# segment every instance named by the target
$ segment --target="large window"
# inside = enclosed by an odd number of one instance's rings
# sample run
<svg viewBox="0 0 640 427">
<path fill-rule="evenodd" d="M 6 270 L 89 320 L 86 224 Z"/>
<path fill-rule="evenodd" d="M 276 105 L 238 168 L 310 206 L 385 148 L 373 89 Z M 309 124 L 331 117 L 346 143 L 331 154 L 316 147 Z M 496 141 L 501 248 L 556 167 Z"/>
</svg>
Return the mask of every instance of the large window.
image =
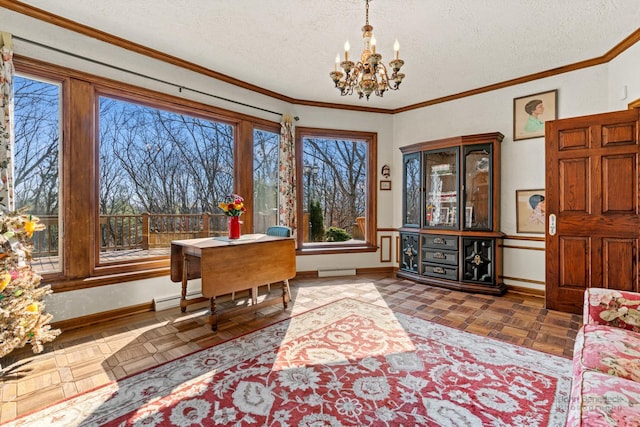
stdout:
<svg viewBox="0 0 640 427">
<path fill-rule="evenodd" d="M 375 177 L 376 141 L 374 133 L 336 131 L 302 128 L 298 128 L 296 138 L 298 162 L 298 213 L 299 220 L 298 237 L 300 245 L 307 250 L 319 249 L 328 247 L 341 248 L 369 246 L 375 245 L 375 202 Z"/>
<path fill-rule="evenodd" d="M 172 112 L 102 96 L 99 100 L 100 157 L 99 162 L 100 196 L 100 261 L 104 263 L 146 256 L 167 256 L 171 240 L 221 235 L 226 229 L 226 219 L 217 206 L 224 196 L 234 191 L 234 127 L 229 124 Z"/>
<path fill-rule="evenodd" d="M 34 246 L 32 267 L 39 273 L 53 273 L 60 272 L 62 268 L 60 258 L 60 193 L 61 99 L 61 84 L 23 75 L 16 75 L 14 81 L 15 148 L 14 163 L 15 205 L 16 209 L 26 209 L 27 213 L 37 216 L 47 229 L 37 233 L 33 237 Z"/>
<path fill-rule="evenodd" d="M 249 210 L 244 217 L 243 232 L 249 233 L 275 222 L 276 202 L 279 123 L 221 109 L 165 93 L 145 89 L 25 58 L 13 58 L 17 73 L 15 91 L 16 140 L 15 161 L 15 193 L 17 207 L 27 206 L 47 224 L 47 234 L 37 233 L 33 265 L 56 292 L 168 275 L 170 240 L 214 236 L 226 233 L 226 218 L 217 206 L 224 195 L 234 192 L 244 196 Z M 256 219 L 261 215 L 265 221 L 262 225 Z"/>
</svg>

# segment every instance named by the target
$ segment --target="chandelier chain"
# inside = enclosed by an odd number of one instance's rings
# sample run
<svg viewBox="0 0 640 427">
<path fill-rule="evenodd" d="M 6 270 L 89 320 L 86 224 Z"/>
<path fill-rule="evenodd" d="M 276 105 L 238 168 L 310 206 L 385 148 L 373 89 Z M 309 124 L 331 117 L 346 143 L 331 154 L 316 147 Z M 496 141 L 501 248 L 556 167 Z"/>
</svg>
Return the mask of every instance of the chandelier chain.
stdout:
<svg viewBox="0 0 640 427">
<path fill-rule="evenodd" d="M 369 0 L 366 0 L 366 11 L 365 15 L 366 17 L 365 21 L 365 25 L 369 26 Z"/>
</svg>

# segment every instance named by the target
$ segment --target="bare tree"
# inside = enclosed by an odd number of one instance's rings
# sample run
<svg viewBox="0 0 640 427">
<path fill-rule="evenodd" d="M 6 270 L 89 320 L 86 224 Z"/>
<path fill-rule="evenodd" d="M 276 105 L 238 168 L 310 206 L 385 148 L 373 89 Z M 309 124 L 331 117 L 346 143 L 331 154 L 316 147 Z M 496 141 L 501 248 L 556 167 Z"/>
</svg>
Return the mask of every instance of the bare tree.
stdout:
<svg viewBox="0 0 640 427">
<path fill-rule="evenodd" d="M 253 206 L 254 214 L 257 219 L 254 223 L 255 232 L 265 232 L 268 225 L 275 225 L 277 217 L 276 212 L 278 205 L 277 197 L 278 183 L 279 159 L 278 153 L 279 147 L 279 136 L 277 133 L 261 130 L 254 130 L 253 159 Z"/>
<path fill-rule="evenodd" d="M 60 124 L 60 86 L 17 76 L 14 81 L 15 129 L 14 179 L 16 208 L 29 207 L 30 212 L 39 215 L 57 215 L 59 206 L 59 158 Z"/>
<path fill-rule="evenodd" d="M 187 115 L 101 96 L 99 104 L 99 209 L 101 215 L 137 215 L 141 213 L 187 214 L 217 211 L 217 203 L 233 190 L 234 168 L 234 125 L 193 115 Z M 30 205 L 34 213 L 57 215 L 59 203 L 60 86 L 31 79 L 18 79 L 16 86 L 16 193 L 18 206 Z M 304 138 L 304 159 L 316 167 L 317 173 L 308 177 L 307 198 L 320 201 L 327 227 L 332 226 L 349 229 L 356 217 L 365 215 L 367 145 L 364 141 L 315 138 Z M 254 179 L 253 210 L 269 214 L 276 206 L 278 163 L 278 133 L 261 130 L 254 130 Z M 108 234 L 115 240 L 118 230 L 112 229 Z"/>
<path fill-rule="evenodd" d="M 233 127 L 226 124 L 151 108 L 101 97 L 101 166 L 108 180 L 113 172 L 110 163 L 117 165 L 116 170 L 124 181 L 119 188 L 129 190 L 128 199 L 132 209 L 137 212 L 164 213 L 198 213 L 212 210 L 220 199 L 233 188 Z M 101 181 L 101 192 L 106 197 L 113 197 L 109 184 Z"/>
<path fill-rule="evenodd" d="M 356 217 L 364 216 L 366 199 L 366 143 L 360 141 L 314 138 L 304 138 L 304 160 L 317 166 L 318 173 L 310 183 L 313 188 L 308 188 L 311 198 L 320 197 L 325 220 L 325 226 L 335 226 L 347 229 L 354 223 Z"/>
</svg>

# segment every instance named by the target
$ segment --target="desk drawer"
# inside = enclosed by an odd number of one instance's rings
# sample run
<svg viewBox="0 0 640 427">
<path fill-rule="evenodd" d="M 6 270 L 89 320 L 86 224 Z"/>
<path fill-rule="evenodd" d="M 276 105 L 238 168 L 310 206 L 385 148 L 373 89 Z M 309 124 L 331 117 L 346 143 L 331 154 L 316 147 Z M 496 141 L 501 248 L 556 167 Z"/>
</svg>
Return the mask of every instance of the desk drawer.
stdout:
<svg viewBox="0 0 640 427">
<path fill-rule="evenodd" d="M 429 263 L 424 263 L 422 266 L 422 274 L 425 276 L 435 277 L 440 278 L 452 280 L 458 280 L 458 268 L 448 266 Z"/>
<path fill-rule="evenodd" d="M 442 235 L 422 234 L 422 246 L 425 247 L 445 249 L 454 250 L 458 250 L 458 236 Z"/>
<path fill-rule="evenodd" d="M 432 248 L 423 248 L 422 259 L 423 263 L 438 263 L 451 265 L 456 266 L 458 265 L 458 252 L 443 250 L 436 249 Z"/>
</svg>

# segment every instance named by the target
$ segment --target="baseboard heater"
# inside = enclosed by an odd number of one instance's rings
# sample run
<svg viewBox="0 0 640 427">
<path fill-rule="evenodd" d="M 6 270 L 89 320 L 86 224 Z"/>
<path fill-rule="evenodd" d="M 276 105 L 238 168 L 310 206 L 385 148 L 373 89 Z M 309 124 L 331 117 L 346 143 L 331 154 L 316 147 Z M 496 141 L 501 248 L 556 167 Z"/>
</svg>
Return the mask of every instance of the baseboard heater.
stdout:
<svg viewBox="0 0 640 427">
<path fill-rule="evenodd" d="M 344 276 L 356 276 L 356 268 L 329 268 L 327 269 L 318 269 L 318 277 L 323 277 Z"/>
<path fill-rule="evenodd" d="M 171 308 L 179 307 L 180 303 L 181 295 L 177 294 L 178 295 L 174 295 L 159 297 L 153 299 L 154 305 L 154 311 L 159 311 Z M 187 299 L 202 297 L 202 293 L 199 291 L 192 291 L 187 293 Z"/>
</svg>

